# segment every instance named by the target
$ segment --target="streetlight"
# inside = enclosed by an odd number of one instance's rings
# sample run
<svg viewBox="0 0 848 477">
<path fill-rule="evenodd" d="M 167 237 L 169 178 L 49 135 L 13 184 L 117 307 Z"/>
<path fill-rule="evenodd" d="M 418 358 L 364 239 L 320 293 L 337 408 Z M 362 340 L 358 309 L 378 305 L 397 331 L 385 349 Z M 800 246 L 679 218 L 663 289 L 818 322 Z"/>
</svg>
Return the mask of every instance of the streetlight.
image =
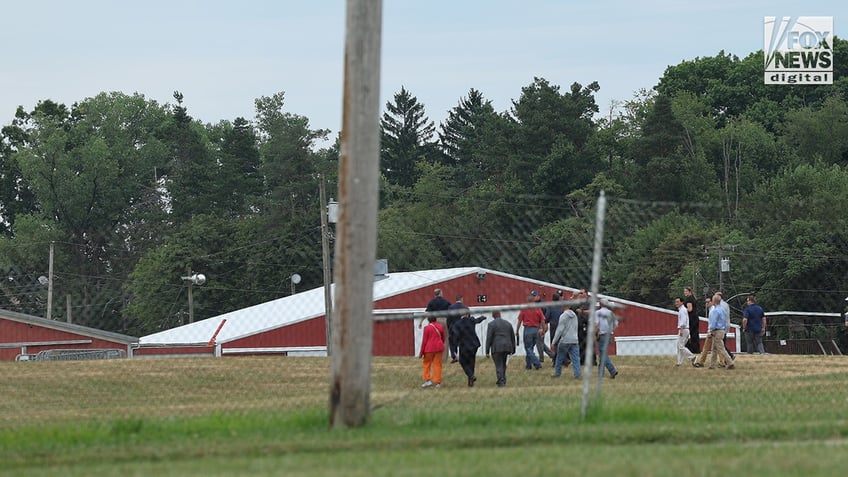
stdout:
<svg viewBox="0 0 848 477">
<path fill-rule="evenodd" d="M 302 278 L 299 274 L 295 273 L 293 274 L 292 274 L 290 278 L 291 286 L 291 295 L 295 295 L 295 285 L 299 284 L 300 283 Z"/>
<path fill-rule="evenodd" d="M 199 273 L 195 273 L 189 276 L 182 276 L 181 279 L 188 282 L 188 290 L 189 312 L 189 323 L 193 323 L 193 285 L 202 285 L 206 283 L 206 279 L 205 275 Z"/>
</svg>

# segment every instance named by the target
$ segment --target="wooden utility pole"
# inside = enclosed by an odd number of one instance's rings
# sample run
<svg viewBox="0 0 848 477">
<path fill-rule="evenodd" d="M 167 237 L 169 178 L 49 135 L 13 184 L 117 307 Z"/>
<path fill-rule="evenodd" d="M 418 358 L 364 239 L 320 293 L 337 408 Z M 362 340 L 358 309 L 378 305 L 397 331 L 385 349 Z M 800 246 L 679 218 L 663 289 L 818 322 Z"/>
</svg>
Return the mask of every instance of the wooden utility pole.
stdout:
<svg viewBox="0 0 848 477">
<path fill-rule="evenodd" d="M 54 242 L 51 240 L 49 250 L 48 278 L 48 293 L 47 302 L 46 319 L 52 319 L 53 291 L 53 278 L 54 273 L 53 269 L 54 261 Z"/>
<path fill-rule="evenodd" d="M 320 215 L 322 239 L 322 257 L 323 279 L 325 310 L 325 336 L 328 356 L 332 356 L 332 307 L 331 284 L 332 280 L 331 276 L 329 240 L 330 231 L 329 231 L 328 208 L 329 208 L 326 196 L 326 188 L 325 179 L 322 174 L 319 178 L 319 196 L 321 217 Z"/>
<path fill-rule="evenodd" d="M 379 121 L 380 99 L 379 95 L 381 42 L 382 0 L 347 0 L 344 67 L 343 110 L 339 166 L 339 211 L 334 270 L 335 294 L 333 318 L 330 395 L 330 426 L 338 428 L 363 426 L 370 418 L 370 391 L 373 318 L 373 269 L 376 256 L 376 226 L 377 218 L 380 133 Z"/>
</svg>

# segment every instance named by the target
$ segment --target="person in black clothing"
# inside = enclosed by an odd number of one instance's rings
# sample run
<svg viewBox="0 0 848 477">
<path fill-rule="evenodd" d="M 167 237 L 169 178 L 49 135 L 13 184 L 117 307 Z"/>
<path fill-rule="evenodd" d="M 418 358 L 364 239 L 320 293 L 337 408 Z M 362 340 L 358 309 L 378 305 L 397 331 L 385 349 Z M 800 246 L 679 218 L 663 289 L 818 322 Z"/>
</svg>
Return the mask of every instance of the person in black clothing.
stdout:
<svg viewBox="0 0 848 477">
<path fill-rule="evenodd" d="M 586 342 L 588 333 L 589 315 L 589 303 L 587 301 L 576 306 L 575 312 L 578 318 L 578 343 L 581 361 L 581 363 L 586 363 Z M 588 294 L 585 289 L 580 289 L 573 297 L 574 300 L 581 300 L 579 299 L 588 300 Z M 592 361 L 596 366 L 597 364 L 596 360 Z"/>
<path fill-rule="evenodd" d="M 475 374 L 476 358 L 477 350 L 482 346 L 475 328 L 477 324 L 482 322 L 486 319 L 485 315 L 474 318 L 469 315 L 465 315 L 455 323 L 453 327 L 454 333 L 459 349 L 459 362 L 467 378 L 468 387 L 472 387 L 477 379 Z"/>
<path fill-rule="evenodd" d="M 684 304 L 688 313 L 690 336 L 686 346 L 693 354 L 700 354 L 700 321 L 697 308 L 697 302 L 691 287 L 684 287 Z"/>
<path fill-rule="evenodd" d="M 562 291 L 557 291 L 552 295 L 551 299 L 553 303 L 550 307 L 546 308 L 544 312 L 545 316 L 545 320 L 550 337 L 550 341 L 553 342 L 553 338 L 556 332 L 560 316 L 563 312 L 562 307 L 558 302 L 562 296 Z M 541 345 L 540 356 L 542 351 L 550 357 L 552 361 L 552 366 L 555 365 L 556 348 L 550 348 L 544 341 L 544 336 L 540 341 Z"/>
<path fill-rule="evenodd" d="M 451 303 L 445 299 L 442 295 L 442 290 L 438 288 L 434 290 L 434 298 L 429 301 L 427 305 L 425 310 L 426 312 L 439 311 L 447 310 L 450 307 Z M 419 324 L 419 329 L 421 329 L 427 320 L 426 318 L 423 318 Z"/>
<path fill-rule="evenodd" d="M 452 304 L 442 296 L 442 291 L 439 287 L 433 290 L 434 298 L 429 301 L 424 312 L 446 311 Z M 445 326 L 448 336 L 448 341 L 446 346 L 450 346 L 453 341 L 449 334 L 449 326 Z M 417 327 L 421 330 L 428 318 L 423 318 Z"/>
<path fill-rule="evenodd" d="M 515 353 L 516 349 L 516 338 L 513 332 L 512 325 L 501 317 L 501 312 L 496 310 L 492 312 L 493 321 L 488 324 L 487 331 L 487 337 L 485 347 L 485 354 L 492 357 L 496 373 L 496 385 L 503 388 L 506 384 L 506 373 L 508 356 Z"/>
<path fill-rule="evenodd" d="M 468 316 L 467 308 L 463 301 L 463 295 L 456 295 L 455 299 L 455 303 L 449 306 L 447 310 L 457 310 L 466 309 L 466 314 L 448 316 L 446 321 L 447 325 L 448 341 L 448 346 L 451 358 L 451 363 L 457 363 L 458 347 L 458 341 L 453 331 L 454 325 L 463 317 Z"/>
</svg>

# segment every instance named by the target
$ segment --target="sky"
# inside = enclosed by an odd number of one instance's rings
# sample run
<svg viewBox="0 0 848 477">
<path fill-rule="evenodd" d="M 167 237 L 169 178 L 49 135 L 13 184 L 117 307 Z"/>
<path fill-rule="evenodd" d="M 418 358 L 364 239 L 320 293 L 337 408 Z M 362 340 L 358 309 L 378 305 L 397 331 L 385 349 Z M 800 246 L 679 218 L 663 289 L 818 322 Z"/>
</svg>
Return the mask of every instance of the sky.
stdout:
<svg viewBox="0 0 848 477">
<path fill-rule="evenodd" d="M 284 92 L 286 112 L 308 117 L 312 129 L 329 129 L 333 139 L 341 126 L 346 0 L 147 0 L 139 3 L 114 0 L 3 0 L 0 4 L 0 125 L 10 124 L 19 105 L 28 111 L 45 98 L 70 106 L 102 92 L 138 93 L 161 104 L 174 104 L 173 93 L 180 90 L 189 115 L 205 123 L 255 117 L 254 100 Z M 608 114 L 613 103 L 632 99 L 637 91 L 654 87 L 668 66 L 700 57 L 714 56 L 723 51 L 742 58 L 763 48 L 763 16 L 832 16 L 836 37 L 848 38 L 848 2 L 831 0 L 809 3 L 779 0 L 595 0 L 386 0 L 382 1 L 381 109 L 404 87 L 424 105 L 427 116 L 438 126 L 471 88 L 479 90 L 498 112 L 507 111 L 536 76 L 567 91 L 572 83 L 600 83 L 596 99 L 602 116 Z"/>
</svg>

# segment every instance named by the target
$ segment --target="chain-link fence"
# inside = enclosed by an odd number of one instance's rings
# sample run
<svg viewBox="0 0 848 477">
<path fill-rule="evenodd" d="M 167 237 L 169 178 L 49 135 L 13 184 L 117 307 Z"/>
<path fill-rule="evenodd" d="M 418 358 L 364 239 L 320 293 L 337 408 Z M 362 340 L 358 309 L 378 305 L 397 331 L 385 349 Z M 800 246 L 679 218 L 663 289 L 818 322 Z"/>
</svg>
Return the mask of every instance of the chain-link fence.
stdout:
<svg viewBox="0 0 848 477">
<path fill-rule="evenodd" d="M 694 361 L 708 369 L 713 359 L 703 352 L 709 336 L 709 312 L 705 300 L 719 291 L 730 312 L 725 344 L 734 361 L 721 385 L 732 389 L 736 380 L 767 379 L 769 367 L 786 367 L 779 354 L 841 356 L 848 348 L 843 311 L 848 290 L 846 274 L 848 232 L 841 222 L 825 214 L 825 207 L 800 201 L 782 210 L 729 209 L 727 204 L 652 203 L 608 198 L 597 285 L 592 283 L 596 199 L 521 197 L 506 200 L 500 191 L 461 199 L 478 213 L 460 220 L 447 213 L 442 221 L 422 221 L 412 205 L 386 207 L 381 213 L 379 255 L 389 266 L 375 268 L 375 300 L 374 355 L 398 357 L 408 375 L 417 376 L 422 333 L 420 315 L 438 288 L 451 304 L 461 299 L 472 315 L 487 317 L 476 325 L 480 357 L 486 353 L 491 312 L 498 309 L 515 329 L 520 308 L 551 309 L 541 348 L 526 348 L 522 333 L 508 372 L 536 371 L 527 354 L 535 353 L 544 372 L 555 364 L 551 315 L 558 319 L 563 308 L 552 300 L 578 300 L 582 288 L 623 307 L 615 313 L 623 318 L 612 334 L 607 350 L 618 374 L 615 394 L 627 393 L 628 374 L 658 387 L 678 385 L 666 368 L 692 373 L 685 379 L 700 380 L 710 370 L 693 367 L 687 352 L 678 359 L 679 311 L 674 299 L 692 303 L 698 329 L 686 322 L 693 339 L 683 344 L 697 356 Z M 243 356 L 326 356 L 325 293 L 322 284 L 321 239 L 332 241 L 332 231 L 322 232 L 316 225 L 297 234 L 263 236 L 263 240 L 216 236 L 215 250 L 197 253 L 187 248 L 174 253 L 170 242 L 134 261 L 105 256 L 103 249 L 120 237 L 105 233 L 96 254 L 85 241 L 26 244 L 43 248 L 43 265 L 7 269 L 0 308 L 19 326 L 0 343 L 8 356 L 66 360 L 108 357 L 102 350 L 115 348 L 130 357 L 216 356 L 223 360 Z M 761 350 L 750 345 L 745 313 L 754 302 L 765 311 Z M 594 312 L 587 302 L 573 306 L 581 315 L 581 345 L 596 351 Z M 427 196 L 414 198 L 426 210 L 451 206 L 453 198 Z M 257 273 L 274 272 L 247 283 L 242 271 L 255 265 Z M 304 249 L 275 259 L 276 250 L 296 244 Z M 465 385 L 460 369 L 447 367 L 454 384 Z M 380 320 L 379 315 L 407 313 L 410 319 Z M 779 409 L 782 397 L 773 395 L 769 404 Z M 415 379 L 399 385 L 417 389 Z M 456 352 L 449 347 L 444 358 L 450 360 Z M 481 358 L 479 366 L 487 370 L 491 363 Z M 200 272 L 207 280 L 191 280 Z"/>
</svg>

